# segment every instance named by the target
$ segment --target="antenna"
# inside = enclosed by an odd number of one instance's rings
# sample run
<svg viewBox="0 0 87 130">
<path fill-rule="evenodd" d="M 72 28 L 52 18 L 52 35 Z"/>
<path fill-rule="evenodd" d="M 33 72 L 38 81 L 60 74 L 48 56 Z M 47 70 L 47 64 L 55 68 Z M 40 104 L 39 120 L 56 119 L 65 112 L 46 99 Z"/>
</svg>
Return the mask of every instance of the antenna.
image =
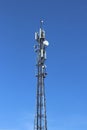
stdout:
<svg viewBox="0 0 87 130">
<path fill-rule="evenodd" d="M 40 20 L 40 28 L 43 29 L 43 25 L 44 21 L 42 20 Z"/>
<path fill-rule="evenodd" d="M 40 20 L 40 26 L 39 33 L 37 32 L 35 32 L 35 40 L 40 43 L 40 42 L 45 40 L 45 32 L 43 28 L 43 20 Z M 41 40 L 42 39 L 44 40 Z"/>
</svg>

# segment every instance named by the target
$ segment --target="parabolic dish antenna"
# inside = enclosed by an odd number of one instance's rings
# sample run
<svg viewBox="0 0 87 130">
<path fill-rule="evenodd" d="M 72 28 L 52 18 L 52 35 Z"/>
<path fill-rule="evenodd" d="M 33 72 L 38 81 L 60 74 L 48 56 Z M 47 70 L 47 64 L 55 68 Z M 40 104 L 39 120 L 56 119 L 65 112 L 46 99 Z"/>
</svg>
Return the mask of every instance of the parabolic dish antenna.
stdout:
<svg viewBox="0 0 87 130">
<path fill-rule="evenodd" d="M 43 44 L 47 46 L 49 45 L 49 43 L 46 39 L 44 42 L 43 40 Z"/>
</svg>

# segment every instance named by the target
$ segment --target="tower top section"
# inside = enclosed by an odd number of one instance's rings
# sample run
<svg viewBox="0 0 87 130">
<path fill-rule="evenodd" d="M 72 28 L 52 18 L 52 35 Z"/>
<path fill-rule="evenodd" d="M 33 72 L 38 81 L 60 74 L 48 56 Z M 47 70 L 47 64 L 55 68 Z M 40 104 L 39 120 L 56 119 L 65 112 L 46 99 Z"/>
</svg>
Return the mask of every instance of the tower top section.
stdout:
<svg viewBox="0 0 87 130">
<path fill-rule="evenodd" d="M 35 39 L 39 44 L 43 43 L 46 47 L 47 46 L 49 45 L 48 41 L 47 41 L 45 36 L 45 32 L 43 28 L 43 25 L 44 21 L 42 20 L 40 20 L 40 27 L 39 32 L 35 32 Z"/>
</svg>

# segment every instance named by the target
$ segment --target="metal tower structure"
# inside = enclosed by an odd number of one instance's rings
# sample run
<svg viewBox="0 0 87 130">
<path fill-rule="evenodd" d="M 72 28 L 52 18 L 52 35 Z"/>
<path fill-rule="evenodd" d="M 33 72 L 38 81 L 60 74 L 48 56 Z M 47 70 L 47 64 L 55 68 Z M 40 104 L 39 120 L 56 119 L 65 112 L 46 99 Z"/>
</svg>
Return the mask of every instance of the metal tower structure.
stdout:
<svg viewBox="0 0 87 130">
<path fill-rule="evenodd" d="M 35 39 L 37 42 L 38 43 L 34 46 L 36 54 L 37 54 L 37 64 L 36 62 L 37 72 L 36 76 L 37 78 L 37 89 L 36 94 L 37 92 L 36 101 L 36 113 L 34 123 L 34 130 L 47 130 L 47 123 L 46 108 L 46 104 L 45 89 L 44 80 L 47 74 L 46 71 L 46 67 L 45 63 L 46 59 L 46 49 L 49 43 L 48 42 L 45 37 L 45 32 L 43 28 L 43 21 L 40 21 L 40 27 L 39 32 L 36 32 L 35 35 Z"/>
</svg>

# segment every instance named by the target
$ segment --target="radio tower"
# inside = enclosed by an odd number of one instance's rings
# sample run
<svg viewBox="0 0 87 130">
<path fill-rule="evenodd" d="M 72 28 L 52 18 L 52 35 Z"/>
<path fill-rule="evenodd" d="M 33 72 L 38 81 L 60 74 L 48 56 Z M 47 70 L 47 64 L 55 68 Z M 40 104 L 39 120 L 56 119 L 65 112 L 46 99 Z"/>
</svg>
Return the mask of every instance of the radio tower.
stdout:
<svg viewBox="0 0 87 130">
<path fill-rule="evenodd" d="M 34 123 L 34 130 L 47 130 L 47 123 L 46 108 L 46 102 L 45 93 L 45 89 L 44 80 L 47 74 L 46 71 L 46 67 L 45 63 L 46 59 L 46 49 L 49 43 L 48 42 L 45 38 L 45 32 L 43 28 L 43 21 L 40 21 L 40 27 L 39 32 L 36 32 L 35 35 L 35 39 L 37 42 L 38 43 L 34 46 L 36 54 L 37 54 L 37 64 L 36 62 L 37 72 L 36 76 L 37 78 L 37 90 L 36 94 L 37 92 L 36 101 L 36 113 Z"/>
</svg>

